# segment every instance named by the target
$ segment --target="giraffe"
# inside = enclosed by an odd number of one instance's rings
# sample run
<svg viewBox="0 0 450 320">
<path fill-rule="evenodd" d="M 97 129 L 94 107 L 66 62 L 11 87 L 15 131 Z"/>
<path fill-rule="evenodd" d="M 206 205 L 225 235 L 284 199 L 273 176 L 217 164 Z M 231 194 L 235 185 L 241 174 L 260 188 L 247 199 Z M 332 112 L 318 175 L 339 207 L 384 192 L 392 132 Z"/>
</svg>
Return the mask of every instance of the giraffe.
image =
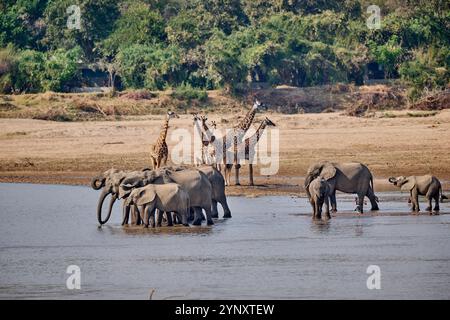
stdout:
<svg viewBox="0 0 450 320">
<path fill-rule="evenodd" d="M 197 129 L 206 143 L 204 144 L 215 151 L 214 152 L 216 160 L 215 161 L 218 165 L 219 171 L 222 171 L 220 165 L 217 160 L 218 158 L 222 157 L 224 166 L 223 167 L 229 166 L 235 164 L 239 166 L 237 158 L 227 160 L 227 154 L 235 155 L 235 152 L 231 153 L 226 151 L 232 147 L 233 145 L 236 150 L 237 145 L 241 143 L 246 133 L 250 127 L 258 109 L 264 105 L 257 100 L 256 99 L 252 107 L 241 121 L 224 135 L 220 138 L 217 138 L 207 126 L 206 121 L 202 121 L 201 128 L 197 123 L 202 119 L 195 114 L 194 115 L 194 120 Z M 229 185 L 229 180 L 225 179 L 226 185 Z"/>
<path fill-rule="evenodd" d="M 267 126 L 276 126 L 269 118 L 265 117 L 254 134 L 246 139 L 236 147 L 234 149 L 234 158 L 237 159 L 239 154 L 244 155 L 244 159 L 248 160 L 249 168 L 249 177 L 250 185 L 253 186 L 254 185 L 253 174 L 253 165 L 256 146 L 257 145 Z M 239 178 L 239 174 L 240 164 L 227 164 L 225 167 L 225 179 L 229 181 L 230 179 L 230 173 L 233 165 L 235 166 L 236 174 L 236 185 L 240 185 Z"/>
<path fill-rule="evenodd" d="M 264 105 L 256 99 L 251 109 L 247 113 L 245 117 L 235 126 L 233 128 L 231 135 L 227 134 L 223 141 L 223 146 L 224 168 L 225 177 L 226 185 L 229 185 L 230 181 L 230 171 L 232 166 L 235 165 L 235 177 L 236 185 L 240 185 L 239 178 L 239 172 L 240 166 L 238 156 L 238 144 L 242 143 L 243 138 L 250 127 L 254 119 L 256 113 L 259 107 Z M 231 138 L 233 139 L 232 143 L 233 147 L 233 162 L 227 161 L 227 151 L 231 145 Z"/>
<path fill-rule="evenodd" d="M 206 160 L 205 153 L 206 148 L 210 143 L 209 132 L 207 137 L 207 133 L 203 131 L 203 119 L 207 119 L 206 118 L 202 116 L 198 116 L 198 114 L 196 113 L 192 113 L 194 122 L 194 126 L 196 130 L 200 136 L 201 140 L 201 159 L 197 158 L 194 154 L 194 165 L 199 166 L 197 165 L 206 164 Z M 202 122 L 202 125 L 200 125 L 200 122 Z"/>
<path fill-rule="evenodd" d="M 178 118 L 180 117 L 173 112 L 169 110 L 166 116 L 165 121 L 160 132 L 160 134 L 155 144 L 151 145 L 151 149 L 150 153 L 153 169 L 153 170 L 157 169 L 161 167 L 161 165 L 166 165 L 168 156 L 168 149 L 166 141 L 167 134 L 169 126 L 169 120 L 173 118 Z"/>
</svg>

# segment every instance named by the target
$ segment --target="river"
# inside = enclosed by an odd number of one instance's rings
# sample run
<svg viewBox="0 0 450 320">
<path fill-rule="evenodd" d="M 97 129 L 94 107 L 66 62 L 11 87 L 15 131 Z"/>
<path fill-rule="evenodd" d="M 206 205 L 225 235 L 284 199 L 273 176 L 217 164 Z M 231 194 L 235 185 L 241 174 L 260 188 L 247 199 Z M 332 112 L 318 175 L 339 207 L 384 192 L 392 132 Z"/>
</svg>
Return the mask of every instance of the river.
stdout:
<svg viewBox="0 0 450 320">
<path fill-rule="evenodd" d="M 121 214 L 118 205 L 111 219 L 104 227 L 98 228 L 95 211 L 99 193 L 87 187 L 72 186 L 19 184 L 0 184 L 0 299 L 148 299 L 152 290 L 154 299 L 438 299 L 450 299 L 450 214 L 410 216 L 405 193 L 378 193 L 381 211 L 376 215 L 358 216 L 354 214 L 354 196 L 338 194 L 338 213 L 330 222 L 315 223 L 311 220 L 310 207 L 304 198 L 277 196 L 254 198 L 228 197 L 233 219 L 219 219 L 214 226 L 161 228 L 144 230 L 140 227 L 120 227 Z M 69 290 L 66 285 L 68 265 L 77 265 L 80 269 L 81 289 Z M 380 289 L 369 290 L 366 283 L 369 276 L 366 271 L 369 265 L 380 266 Z M 450 213 L 450 202 L 441 204 L 441 213 Z M 421 198 L 421 208 L 427 207 Z"/>
</svg>

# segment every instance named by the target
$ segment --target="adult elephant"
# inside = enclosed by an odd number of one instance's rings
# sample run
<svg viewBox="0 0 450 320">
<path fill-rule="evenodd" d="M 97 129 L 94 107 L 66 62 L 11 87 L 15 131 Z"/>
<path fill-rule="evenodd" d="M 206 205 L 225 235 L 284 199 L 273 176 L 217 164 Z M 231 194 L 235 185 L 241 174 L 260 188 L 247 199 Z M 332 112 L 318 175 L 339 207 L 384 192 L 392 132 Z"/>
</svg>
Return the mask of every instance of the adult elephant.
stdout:
<svg viewBox="0 0 450 320">
<path fill-rule="evenodd" d="M 204 173 L 207 177 L 211 184 L 212 188 L 212 218 L 219 218 L 217 204 L 220 203 L 224 211 L 223 218 L 232 218 L 230 207 L 229 209 L 225 192 L 225 180 L 221 172 L 211 165 L 202 165 L 193 167 L 191 166 L 181 165 L 183 166 L 170 166 L 162 168 L 172 171 L 181 171 L 189 169 L 193 169 L 198 170 Z M 151 171 L 151 169 L 147 168 L 143 171 Z"/>
<path fill-rule="evenodd" d="M 145 171 L 141 174 L 134 177 L 129 177 L 122 180 L 119 187 L 119 198 L 127 198 L 133 189 L 152 184 L 177 183 L 189 194 L 190 204 L 194 209 L 195 213 L 193 224 L 196 225 L 201 225 L 202 217 L 202 209 L 205 210 L 207 222 L 208 225 L 214 225 L 211 215 L 212 191 L 212 187 L 207 177 L 203 172 L 193 169 L 187 169 L 176 171 L 162 168 L 164 169 Z"/>
<path fill-rule="evenodd" d="M 372 210 L 379 210 L 377 202 L 377 198 L 374 193 L 373 182 L 373 177 L 369 169 L 364 164 L 358 163 L 336 163 L 325 161 L 321 161 L 310 166 L 308 170 L 304 185 L 309 199 L 311 196 L 308 189 L 310 184 L 315 178 L 320 176 L 326 180 L 330 187 L 330 200 L 333 213 L 337 211 L 336 198 L 336 190 L 346 193 L 356 193 L 358 197 L 358 203 L 357 210 L 361 213 L 363 213 L 364 196 L 367 196 L 371 202 Z"/>
<path fill-rule="evenodd" d="M 210 182 L 212 186 L 212 218 L 218 218 L 219 216 L 217 207 L 217 203 L 220 203 L 224 211 L 223 218 L 231 218 L 231 212 L 228 206 L 227 199 L 225 193 L 225 181 L 223 175 L 216 168 L 211 165 L 202 165 L 196 168 L 205 174 Z"/>
<path fill-rule="evenodd" d="M 112 168 L 92 178 L 91 182 L 91 186 L 94 190 L 98 190 L 102 189 L 99 199 L 97 207 L 97 217 L 98 221 L 101 225 L 106 223 L 109 219 L 111 215 L 112 209 L 115 202 L 119 197 L 119 185 L 125 178 L 130 177 L 135 177 L 141 175 L 143 176 L 143 172 L 137 171 L 123 171 Z M 102 208 L 106 197 L 111 194 L 111 197 L 106 218 L 104 220 L 102 217 Z M 140 215 L 131 208 L 131 223 L 140 225 Z M 124 206 L 124 216 L 129 216 L 130 210 L 130 206 Z"/>
</svg>

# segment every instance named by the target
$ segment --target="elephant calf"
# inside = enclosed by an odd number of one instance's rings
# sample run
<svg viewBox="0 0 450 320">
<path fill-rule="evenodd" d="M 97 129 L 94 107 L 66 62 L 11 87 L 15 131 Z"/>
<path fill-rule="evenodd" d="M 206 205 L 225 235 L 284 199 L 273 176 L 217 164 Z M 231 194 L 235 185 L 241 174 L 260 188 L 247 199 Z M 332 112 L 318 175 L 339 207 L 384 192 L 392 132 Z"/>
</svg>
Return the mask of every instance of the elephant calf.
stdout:
<svg viewBox="0 0 450 320">
<path fill-rule="evenodd" d="M 410 197 L 408 201 L 412 203 L 412 211 L 416 212 L 420 211 L 418 197 L 419 195 L 423 195 L 428 201 L 428 207 L 425 209 L 431 213 L 432 213 L 432 200 L 435 199 L 435 204 L 434 211 L 437 212 L 440 210 L 439 205 L 439 196 L 441 201 L 447 198 L 446 196 L 442 194 L 442 187 L 440 182 L 435 176 L 429 175 L 425 175 L 421 176 L 411 176 L 407 177 L 403 176 L 396 177 L 390 177 L 389 182 L 400 188 L 404 191 L 410 191 Z"/>
<path fill-rule="evenodd" d="M 321 219 L 322 207 L 325 202 L 325 210 L 326 218 L 329 219 L 331 218 L 329 209 L 329 205 L 330 187 L 328 183 L 325 179 L 321 177 L 317 177 L 310 183 L 308 187 L 309 199 L 313 209 L 313 219 Z"/>
<path fill-rule="evenodd" d="M 175 183 L 169 183 L 165 184 L 152 184 L 139 188 L 134 188 L 126 200 L 126 206 L 134 205 L 136 210 L 138 210 L 137 206 L 143 206 L 143 210 L 140 214 L 146 228 L 149 226 L 150 216 L 152 216 L 152 227 L 155 227 L 155 219 L 154 215 L 155 209 L 159 209 L 160 212 L 176 212 L 178 219 L 180 219 L 183 225 L 188 226 L 187 219 L 190 208 L 190 201 L 188 193 L 181 188 L 181 186 Z"/>
</svg>

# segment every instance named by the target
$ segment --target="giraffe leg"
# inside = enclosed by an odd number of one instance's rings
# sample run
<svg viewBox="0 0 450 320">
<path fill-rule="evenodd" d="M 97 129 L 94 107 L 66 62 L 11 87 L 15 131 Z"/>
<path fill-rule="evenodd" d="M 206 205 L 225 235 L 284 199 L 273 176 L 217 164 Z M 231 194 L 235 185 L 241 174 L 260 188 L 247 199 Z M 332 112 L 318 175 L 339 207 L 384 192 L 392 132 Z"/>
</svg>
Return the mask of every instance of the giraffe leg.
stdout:
<svg viewBox="0 0 450 320">
<path fill-rule="evenodd" d="M 239 175 L 239 170 L 241 165 L 240 164 L 236 164 L 235 167 L 235 181 L 236 181 L 235 185 L 240 186 Z"/>
<path fill-rule="evenodd" d="M 156 169 L 156 162 L 154 157 L 151 157 L 152 166 L 153 170 Z"/>
</svg>

